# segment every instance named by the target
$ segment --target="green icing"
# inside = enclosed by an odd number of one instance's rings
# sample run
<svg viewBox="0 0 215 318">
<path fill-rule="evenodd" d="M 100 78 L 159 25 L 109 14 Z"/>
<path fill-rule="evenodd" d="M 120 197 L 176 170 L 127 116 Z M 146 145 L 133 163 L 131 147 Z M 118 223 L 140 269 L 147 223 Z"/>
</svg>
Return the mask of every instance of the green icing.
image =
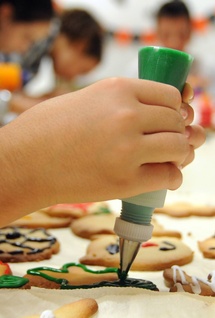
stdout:
<svg viewBox="0 0 215 318">
<path fill-rule="evenodd" d="M 128 278 L 124 276 L 120 278 L 120 271 L 116 268 L 109 267 L 102 270 L 92 270 L 86 267 L 85 265 L 77 263 L 68 263 L 63 265 L 61 269 L 57 269 L 48 267 L 39 267 L 27 270 L 27 274 L 35 275 L 40 276 L 46 279 L 54 282 L 60 285 L 60 289 L 86 289 L 109 286 L 110 287 L 130 287 L 141 288 L 158 291 L 158 288 L 152 282 L 140 279 Z M 70 285 L 67 279 L 61 278 L 56 278 L 51 275 L 52 272 L 62 273 L 69 273 L 68 268 L 73 266 L 80 267 L 86 272 L 96 274 L 115 273 L 119 276 L 119 280 L 113 281 L 104 281 L 88 285 Z M 50 275 L 49 274 L 41 272 L 45 270 L 50 272 Z"/>
<path fill-rule="evenodd" d="M 95 215 L 100 214 L 111 214 L 111 212 L 108 208 L 104 207 L 100 207 L 99 211 L 98 211 L 94 213 Z"/>
<path fill-rule="evenodd" d="M 74 266 L 79 267 L 86 272 L 88 272 L 94 274 L 116 273 L 118 273 L 118 270 L 119 269 L 110 267 L 103 270 L 92 270 L 86 267 L 85 265 L 77 263 L 68 263 L 63 265 L 62 269 L 58 269 L 47 267 L 39 267 L 27 270 L 27 274 L 35 275 L 40 276 L 48 280 L 53 281 L 56 283 L 65 285 L 66 284 L 69 282 L 66 279 L 62 278 L 56 278 L 45 273 L 41 272 L 41 271 L 45 270 L 47 271 L 60 273 L 64 274 L 65 273 L 69 273 L 68 268 Z"/>
<path fill-rule="evenodd" d="M 17 276 L 9 275 L 4 275 L 0 276 L 0 288 L 18 288 L 23 286 L 29 282 L 30 281 L 26 278 Z"/>
</svg>

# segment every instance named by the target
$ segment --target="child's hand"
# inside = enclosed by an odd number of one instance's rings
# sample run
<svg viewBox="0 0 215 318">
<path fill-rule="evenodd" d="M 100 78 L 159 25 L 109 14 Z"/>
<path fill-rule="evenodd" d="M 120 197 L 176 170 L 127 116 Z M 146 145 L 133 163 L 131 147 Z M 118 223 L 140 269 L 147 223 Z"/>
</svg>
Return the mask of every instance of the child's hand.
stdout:
<svg viewBox="0 0 215 318">
<path fill-rule="evenodd" d="M 194 111 L 192 107 L 188 104 L 193 101 L 192 100 L 194 96 L 193 94 L 194 94 L 192 89 L 190 85 L 186 83 L 186 84 L 182 93 L 182 100 L 183 102 L 181 107 L 181 111 L 183 118 L 184 116 L 186 128 L 185 133 L 188 139 L 190 146 L 190 151 L 188 156 L 182 164 L 182 166 L 185 166 L 191 162 L 194 158 L 194 153 L 191 148 L 195 149 L 202 145 L 205 141 L 205 137 L 204 128 L 200 126 L 196 125 L 191 126 L 194 116 Z"/>
<path fill-rule="evenodd" d="M 191 161 L 194 156 L 194 149 L 202 144 L 205 138 L 203 130 L 199 127 L 190 127 L 193 117 L 193 109 L 187 104 L 190 94 L 190 87 L 186 86 L 183 93 L 183 103 L 179 91 L 174 87 L 159 83 L 137 79 L 127 79 L 113 78 L 101 81 L 79 91 L 47 100 L 25 112 L 12 122 L 0 129 L 0 166 L 5 168 L 0 171 L 0 186 L 2 193 L 0 200 L 3 213 L 1 220 L 1 226 L 25 214 L 56 203 L 100 201 L 104 200 L 127 197 L 150 191 L 162 189 L 175 189 L 181 185 L 182 177 L 180 168 Z"/>
</svg>

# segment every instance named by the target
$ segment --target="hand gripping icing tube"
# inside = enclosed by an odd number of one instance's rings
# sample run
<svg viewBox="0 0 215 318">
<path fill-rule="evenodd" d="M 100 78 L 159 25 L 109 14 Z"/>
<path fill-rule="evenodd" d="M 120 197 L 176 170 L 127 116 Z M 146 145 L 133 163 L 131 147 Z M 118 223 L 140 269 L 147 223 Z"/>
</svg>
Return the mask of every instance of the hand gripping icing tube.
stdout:
<svg viewBox="0 0 215 318">
<path fill-rule="evenodd" d="M 151 220 L 153 212 L 156 207 L 163 207 L 166 195 L 166 190 L 151 192 L 128 198 L 122 199 L 122 209 L 120 217 L 116 218 L 114 230 L 120 239 L 120 274 L 123 280 L 126 276 L 138 252 L 141 243 L 150 239 L 152 235 L 153 227 L 151 224 Z M 182 91 L 188 74 L 193 61 L 193 57 L 186 53 L 168 48 L 148 46 L 139 50 L 138 60 L 139 78 L 169 84 L 177 88 L 181 93 Z"/>
</svg>

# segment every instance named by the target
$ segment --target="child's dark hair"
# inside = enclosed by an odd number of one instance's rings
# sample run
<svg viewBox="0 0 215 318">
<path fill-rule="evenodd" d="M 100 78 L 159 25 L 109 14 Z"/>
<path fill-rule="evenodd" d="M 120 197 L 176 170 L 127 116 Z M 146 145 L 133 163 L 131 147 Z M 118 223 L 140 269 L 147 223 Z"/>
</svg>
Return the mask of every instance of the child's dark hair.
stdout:
<svg viewBox="0 0 215 318">
<path fill-rule="evenodd" d="M 76 42 L 83 41 L 85 44 L 85 53 L 90 56 L 92 56 L 101 61 L 103 42 L 103 32 L 102 28 L 96 19 L 88 12 L 82 9 L 71 9 L 63 12 L 61 19 L 61 27 L 60 32 L 66 36 L 71 42 Z"/>
<path fill-rule="evenodd" d="M 3 5 L 9 5 L 12 7 L 13 11 L 13 20 L 17 22 L 25 22 L 44 21 L 50 20 L 54 15 L 54 10 L 52 2 L 52 0 L 0 0 L 0 7 Z"/>
<path fill-rule="evenodd" d="M 188 9 L 184 2 L 183 2 L 179 0 L 176 0 L 168 2 L 161 6 L 156 15 L 157 19 L 158 20 L 163 17 L 171 17 L 169 18 L 183 17 L 190 21 L 190 14 Z"/>
</svg>

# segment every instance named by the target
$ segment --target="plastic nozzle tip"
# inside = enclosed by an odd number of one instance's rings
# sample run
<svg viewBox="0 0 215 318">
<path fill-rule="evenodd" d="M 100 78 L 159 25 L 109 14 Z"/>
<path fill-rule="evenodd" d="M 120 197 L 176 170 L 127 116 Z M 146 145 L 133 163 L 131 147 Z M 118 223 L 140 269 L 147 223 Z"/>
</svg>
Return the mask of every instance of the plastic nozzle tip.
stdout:
<svg viewBox="0 0 215 318">
<path fill-rule="evenodd" d="M 149 224 L 147 225 L 128 222 L 118 217 L 117 217 L 115 222 L 114 231 L 119 237 L 132 241 L 141 242 L 147 241 L 152 238 L 153 225 Z"/>
</svg>

